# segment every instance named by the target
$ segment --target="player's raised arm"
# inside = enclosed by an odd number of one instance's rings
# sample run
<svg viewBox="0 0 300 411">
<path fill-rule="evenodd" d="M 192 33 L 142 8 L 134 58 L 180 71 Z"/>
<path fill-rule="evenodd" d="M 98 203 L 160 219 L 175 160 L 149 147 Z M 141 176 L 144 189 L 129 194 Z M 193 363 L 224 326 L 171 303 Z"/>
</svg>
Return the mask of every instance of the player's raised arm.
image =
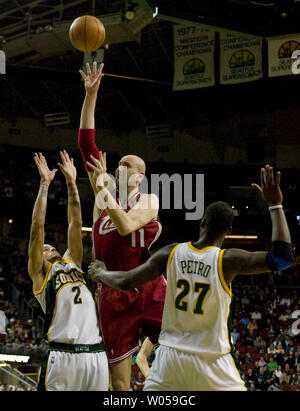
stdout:
<svg viewBox="0 0 300 411">
<path fill-rule="evenodd" d="M 114 181 L 106 174 L 106 158 L 98 148 L 95 142 L 95 110 L 98 91 L 102 77 L 102 72 L 104 64 L 100 64 L 99 68 L 97 68 L 97 63 L 93 62 L 92 71 L 88 62 L 86 65 L 86 74 L 81 70 L 79 70 L 84 81 L 86 93 L 82 108 L 80 122 L 80 127 L 78 137 L 78 143 L 90 182 L 95 195 L 96 195 L 96 189 L 93 178 L 93 171 L 86 162 L 91 160 L 91 155 L 98 159 L 103 163 L 104 163 L 106 179 L 108 183 L 108 190 L 113 191 L 115 187 Z M 100 211 L 95 201 L 93 216 L 93 220 L 97 219 Z"/>
<path fill-rule="evenodd" d="M 57 163 L 66 180 L 68 195 L 68 247 L 63 257 L 65 259 L 72 259 L 80 268 L 82 261 L 83 250 L 82 241 L 82 217 L 80 199 L 76 182 L 77 172 L 72 158 L 70 158 L 68 154 L 65 150 L 60 152 L 61 159 L 62 163 Z"/>
<path fill-rule="evenodd" d="M 169 256 L 172 250 L 176 244 L 171 244 L 162 248 L 153 254 L 147 262 L 138 267 L 128 271 L 107 271 L 104 263 L 100 261 L 96 261 L 90 264 L 88 271 L 90 278 L 94 281 L 100 281 L 113 288 L 121 290 L 127 290 L 136 288 L 153 280 L 165 273 Z"/>
<path fill-rule="evenodd" d="M 290 234 L 282 204 L 283 198 L 280 186 L 280 179 L 281 175 L 278 170 L 274 181 L 273 167 L 266 165 L 261 171 L 261 185 L 252 184 L 269 206 L 269 210 L 272 224 L 272 249 L 268 252 L 250 252 L 238 249 L 231 249 L 225 250 L 223 258 L 223 271 L 226 282 L 230 283 L 236 274 L 258 274 L 266 272 L 285 270 L 291 266 L 293 262 L 293 257 Z"/>
<path fill-rule="evenodd" d="M 43 258 L 44 236 L 45 238 L 44 228 L 47 204 L 47 199 L 49 186 L 55 175 L 57 169 L 49 170 L 45 157 L 40 152 L 39 154 L 35 153 L 34 160 L 40 175 L 40 185 L 38 194 L 34 205 L 30 233 L 30 238 L 28 252 L 28 272 L 33 282 L 33 290 L 39 290 L 44 280 L 43 266 Z"/>
</svg>

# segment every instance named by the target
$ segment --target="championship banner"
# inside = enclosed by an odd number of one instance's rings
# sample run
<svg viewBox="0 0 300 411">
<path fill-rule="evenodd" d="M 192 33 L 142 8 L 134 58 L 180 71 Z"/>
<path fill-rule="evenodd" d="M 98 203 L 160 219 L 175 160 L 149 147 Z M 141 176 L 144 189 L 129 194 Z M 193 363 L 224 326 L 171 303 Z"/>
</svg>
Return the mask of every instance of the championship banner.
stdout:
<svg viewBox="0 0 300 411">
<path fill-rule="evenodd" d="M 292 64 L 295 63 L 295 59 L 292 57 L 292 53 L 296 50 L 300 50 L 300 34 L 291 34 L 289 38 L 286 37 L 281 39 L 272 39 L 268 40 L 268 65 L 269 77 L 273 77 L 291 75 L 293 74 L 292 68 Z"/>
<path fill-rule="evenodd" d="M 260 39 L 241 37 L 227 33 L 220 33 L 220 84 L 231 84 L 242 83 L 257 80 L 262 78 L 262 40 Z"/>
<path fill-rule="evenodd" d="M 215 85 L 214 64 L 215 32 L 206 30 L 195 26 L 174 25 L 174 69 L 173 90 L 186 90 L 206 87 Z"/>
</svg>

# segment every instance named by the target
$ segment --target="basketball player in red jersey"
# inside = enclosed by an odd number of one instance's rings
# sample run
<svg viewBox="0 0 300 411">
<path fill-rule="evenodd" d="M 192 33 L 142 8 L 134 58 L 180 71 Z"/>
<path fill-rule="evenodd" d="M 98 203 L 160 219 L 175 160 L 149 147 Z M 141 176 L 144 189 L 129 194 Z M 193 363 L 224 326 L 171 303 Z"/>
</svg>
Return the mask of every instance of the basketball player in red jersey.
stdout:
<svg viewBox="0 0 300 411">
<path fill-rule="evenodd" d="M 79 70 L 84 80 L 86 93 L 82 109 L 81 116 L 78 143 L 95 196 L 95 200 L 93 216 L 93 250 L 94 258 L 105 262 L 107 269 L 112 270 L 130 270 L 146 262 L 150 256 L 150 247 L 159 236 L 161 231 L 161 226 L 157 219 L 159 206 L 158 198 L 152 194 L 141 194 L 138 189 L 146 170 L 145 162 L 139 157 L 135 155 L 124 156 L 120 161 L 116 173 L 117 198 L 112 195 L 113 185 L 106 172 L 106 154 L 99 151 L 95 143 L 95 121 L 94 117 L 97 95 L 102 76 L 103 64 L 97 69 L 96 61 L 91 71 L 89 64 L 86 65 L 87 73 Z M 161 321 L 165 297 L 166 285 L 164 277 L 160 276 L 157 280 L 130 291 L 121 291 L 115 290 L 103 284 L 99 293 L 98 308 L 101 320 L 103 338 L 110 366 L 112 390 L 125 391 L 130 389 L 132 355 L 138 348 L 138 338 L 140 328 L 153 344 L 157 343 L 161 327 Z M 125 197 L 121 195 L 122 191 L 119 182 L 123 178 L 131 184 L 126 185 Z M 109 184 L 99 183 L 99 176 L 105 177 Z M 100 196 L 104 201 L 99 201 Z"/>
</svg>

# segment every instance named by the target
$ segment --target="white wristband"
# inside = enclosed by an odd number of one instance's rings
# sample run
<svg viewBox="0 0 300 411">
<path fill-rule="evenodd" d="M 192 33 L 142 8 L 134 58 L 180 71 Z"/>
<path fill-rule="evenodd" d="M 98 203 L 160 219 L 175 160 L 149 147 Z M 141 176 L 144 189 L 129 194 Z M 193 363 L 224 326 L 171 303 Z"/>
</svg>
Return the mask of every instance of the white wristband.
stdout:
<svg viewBox="0 0 300 411">
<path fill-rule="evenodd" d="M 277 205 L 271 206 L 269 207 L 269 211 L 277 209 L 282 209 L 283 207 L 283 206 L 279 204 Z"/>
</svg>

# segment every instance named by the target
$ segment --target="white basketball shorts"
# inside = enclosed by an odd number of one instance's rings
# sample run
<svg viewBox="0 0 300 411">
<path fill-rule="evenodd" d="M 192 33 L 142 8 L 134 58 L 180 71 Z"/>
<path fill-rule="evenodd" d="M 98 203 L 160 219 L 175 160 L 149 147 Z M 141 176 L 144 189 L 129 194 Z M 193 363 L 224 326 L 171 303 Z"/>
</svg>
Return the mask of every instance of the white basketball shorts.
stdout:
<svg viewBox="0 0 300 411">
<path fill-rule="evenodd" d="M 49 351 L 48 356 L 42 366 L 40 375 L 39 384 L 40 390 L 55 391 L 108 391 L 109 379 L 109 374 L 107 357 L 105 352 L 83 353 L 72 353 L 60 351 Z"/>
<path fill-rule="evenodd" d="M 144 391 L 247 391 L 246 385 L 239 372 L 236 364 L 231 354 L 227 354 L 223 356 L 211 359 L 204 355 L 200 356 L 183 352 L 166 346 L 160 346 L 156 351 L 156 355 L 148 376 L 145 382 Z"/>
</svg>

